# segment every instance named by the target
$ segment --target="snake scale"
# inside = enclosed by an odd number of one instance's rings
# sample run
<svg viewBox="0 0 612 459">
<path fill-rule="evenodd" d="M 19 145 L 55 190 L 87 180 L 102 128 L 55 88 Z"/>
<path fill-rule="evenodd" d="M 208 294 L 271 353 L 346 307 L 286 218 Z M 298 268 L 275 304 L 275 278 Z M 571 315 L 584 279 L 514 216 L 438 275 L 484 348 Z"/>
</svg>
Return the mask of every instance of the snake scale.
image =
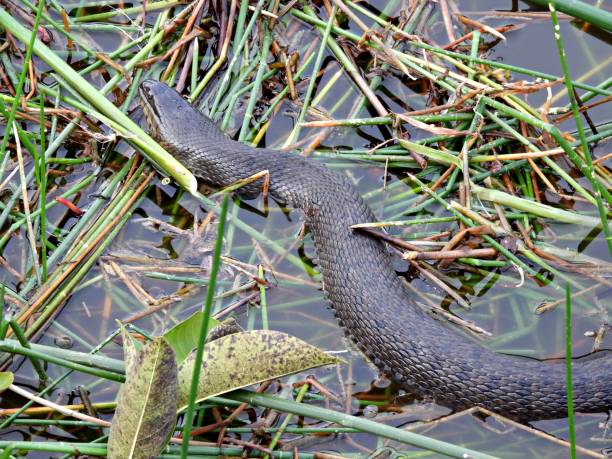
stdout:
<svg viewBox="0 0 612 459">
<path fill-rule="evenodd" d="M 269 170 L 269 192 L 276 200 L 302 210 L 315 243 L 325 290 L 341 326 L 346 334 L 379 369 L 402 387 L 453 409 L 479 406 L 523 422 L 567 416 L 566 375 L 564 366 L 496 353 L 483 347 L 425 312 L 410 299 L 410 294 L 394 271 L 390 253 L 380 240 L 351 229 L 352 224 L 376 221 L 374 214 L 355 189 L 343 176 L 310 159 L 267 149 L 257 149 L 232 140 L 222 133 L 211 120 L 187 103 L 176 91 L 161 83 L 149 80 L 140 85 L 140 97 L 151 134 L 164 148 L 197 176 L 213 186 L 223 187 L 264 170 Z M 579 412 L 603 412 L 612 409 L 612 359 L 609 354 L 602 357 L 573 363 L 574 408 Z M 256 195 L 262 189 L 261 182 L 245 186 L 246 194 Z"/>
</svg>

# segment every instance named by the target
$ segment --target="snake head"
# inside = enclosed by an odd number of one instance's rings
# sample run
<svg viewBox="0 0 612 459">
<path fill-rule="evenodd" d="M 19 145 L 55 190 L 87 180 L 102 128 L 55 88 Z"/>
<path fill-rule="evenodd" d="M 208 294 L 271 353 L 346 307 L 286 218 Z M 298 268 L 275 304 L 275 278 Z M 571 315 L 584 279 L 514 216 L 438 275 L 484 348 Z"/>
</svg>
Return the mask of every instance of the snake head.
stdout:
<svg viewBox="0 0 612 459">
<path fill-rule="evenodd" d="M 145 117 L 149 126 L 150 135 L 167 151 L 191 170 L 198 169 L 198 157 L 201 153 L 201 149 L 191 147 L 199 145 L 207 139 L 216 145 L 222 140 L 228 141 L 224 135 L 210 119 L 187 102 L 177 91 L 163 83 L 152 80 L 144 80 L 139 87 L 139 93 Z"/>
<path fill-rule="evenodd" d="M 139 87 L 139 93 L 144 113 L 152 136 L 161 143 L 173 142 L 175 136 L 182 131 L 193 122 L 195 109 L 184 100 L 178 92 L 164 84 L 153 80 L 144 80 Z"/>
</svg>

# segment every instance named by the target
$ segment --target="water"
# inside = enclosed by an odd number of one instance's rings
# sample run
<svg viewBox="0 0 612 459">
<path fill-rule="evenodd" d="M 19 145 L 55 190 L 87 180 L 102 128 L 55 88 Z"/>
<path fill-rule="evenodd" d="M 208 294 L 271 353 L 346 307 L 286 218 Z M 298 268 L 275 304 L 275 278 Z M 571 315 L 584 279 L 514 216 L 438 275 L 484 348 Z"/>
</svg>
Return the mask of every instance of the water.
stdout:
<svg viewBox="0 0 612 459">
<path fill-rule="evenodd" d="M 566 449 L 535 433 L 465 413 L 443 418 L 432 425 L 422 423 L 450 413 L 447 409 L 404 393 L 396 387 L 377 387 L 378 372 L 347 342 L 324 298 L 317 276 L 308 273 L 298 259 L 307 266 L 316 266 L 316 254 L 309 235 L 295 243 L 303 225 L 300 214 L 271 203 L 266 210 L 261 199 L 244 202 L 234 200 L 229 212 L 285 248 L 288 255 L 281 256 L 230 225 L 226 234 L 224 254 L 244 263 L 272 265 L 274 273 L 266 272 L 272 287 L 267 290 L 267 320 L 271 329 L 287 332 L 321 348 L 338 352 L 348 364 L 314 371 L 321 383 L 344 400 L 353 393 L 348 410 L 439 439 L 506 457 L 559 457 L 568 454 Z M 183 283 L 150 277 L 151 264 L 161 273 L 181 266 L 197 271 L 186 276 L 205 278 L 211 245 L 197 244 L 188 236 L 196 218 L 200 223 L 207 215 L 198 201 L 171 185 L 157 180 L 130 220 L 83 282 L 84 287 L 75 291 L 39 342 L 50 346 L 59 341 L 72 342 L 73 349 L 87 352 L 115 330 L 115 320 L 123 320 L 146 308 L 111 270 L 111 262 L 116 262 L 155 299 L 177 294 Z M 564 356 L 564 313 L 562 305 L 540 316 L 533 313 L 539 305 L 564 298 L 562 292 L 549 287 L 539 287 L 511 266 L 500 272 L 479 272 L 453 268 L 443 271 L 444 281 L 456 289 L 470 309 L 464 308 L 438 288 L 409 270 L 398 258 L 397 269 L 424 298 L 491 332 L 494 336 L 482 343 L 500 352 L 539 358 Z M 488 57 L 548 73 L 561 74 L 550 25 L 544 21 L 532 20 L 524 28 L 507 34 L 507 43 L 496 46 Z M 406 192 L 411 188 L 401 181 L 406 174 L 398 168 L 385 171 L 384 164 L 325 159 L 326 164 L 346 174 L 368 199 L 379 218 L 386 218 L 399 193 Z M 603 70 L 587 77 L 585 82 L 596 85 L 606 78 L 608 43 L 564 21 L 561 26 L 572 76 L 578 78 L 600 62 Z M 575 357 L 589 353 L 593 345 L 593 337 L 584 335 L 597 330 L 609 311 L 609 288 L 601 287 L 574 300 L 573 349 Z M 605 241 L 589 229 L 564 225 L 551 225 L 551 231 L 540 231 L 538 239 L 602 259 L 606 252 Z M 155 336 L 201 307 L 206 289 L 194 286 L 167 309 L 137 321 L 136 325 Z M 391 134 L 388 127 L 336 128 L 324 139 L 324 147 L 340 149 L 369 149 L 384 142 Z M 389 75 L 377 93 L 393 109 L 421 108 L 427 100 L 407 79 Z M 386 447 L 387 443 L 365 434 L 337 436 L 304 446 L 308 451 L 333 451 L 339 454 L 362 453 Z M 68 402 L 78 384 L 87 386 L 94 402 L 114 401 L 117 387 L 75 373 L 55 392 L 62 404 Z M 605 415 L 578 415 L 575 423 L 578 445 L 597 450 L 611 446 L 600 426 L 606 419 Z M 324 98 L 319 107 L 342 119 L 350 114 L 358 91 L 344 74 L 334 85 L 334 95 Z M 15 429 L 2 435 L 8 439 L 88 441 L 96 437 L 94 430 Z M 284 142 L 301 107 L 286 101 L 274 117 L 265 137 L 265 145 L 278 149 Z M 231 312 L 245 328 L 259 329 L 265 321 L 261 307 L 250 303 Z M 239 269 L 225 263 L 220 280 L 220 291 L 227 291 L 250 280 Z M 3 254 L 13 266 L 20 267 L 26 239 L 13 238 Z M 566 420 L 535 422 L 537 428 L 558 438 L 567 439 Z M 390 231 L 405 238 L 416 232 L 439 232 L 456 227 L 450 222 Z M 78 220 L 57 206 L 48 219 L 68 231 Z M 92 35 L 103 50 L 112 51 L 120 40 L 119 34 L 101 32 Z M 92 173 L 94 166 L 87 164 L 76 167 L 67 178 L 54 179 L 60 187 Z M 481 21 L 482 2 L 461 2 L 465 14 Z M 438 20 L 431 24 L 431 38 L 446 44 L 444 27 Z M 323 87 L 338 69 L 338 64 L 329 58 L 319 88 Z M 605 105 L 589 112 L 596 123 L 610 120 Z M 217 313 L 251 292 L 218 301 L 214 309 Z M 182 230 L 186 233 L 146 225 L 147 219 L 157 219 Z M 26 381 L 34 375 L 26 362 L 12 369 Z M 121 347 L 114 342 L 105 349 L 105 355 L 122 359 Z M 241 125 L 241 105 L 230 123 L 229 133 Z M 85 208 L 96 186 L 85 191 L 78 204 Z M 509 9 L 509 2 L 487 2 L 486 8 Z M 594 283 L 569 271 L 568 276 L 587 287 Z M 486 20 L 490 26 L 521 21 L 514 19 Z M 22 405 L 23 401 L 4 397 L 1 406 Z M 592 207 L 569 201 L 576 211 L 592 211 Z M 527 99 L 536 106 L 544 100 L 540 93 Z M 122 142 L 115 149 L 121 154 L 132 154 Z M 64 372 L 50 365 L 49 376 L 56 377 Z M 432 215 L 446 215 L 442 209 L 430 205 Z M 303 374 L 284 379 L 285 384 L 304 378 Z M 410 450 L 404 445 L 387 445 L 402 452 Z M 315 132 L 304 127 L 301 139 Z M 64 150 L 63 155 L 79 155 L 78 151 Z M 348 92 L 346 100 L 338 105 L 338 98 Z M 554 104 L 562 106 L 567 102 L 563 97 Z M 605 338 L 603 348 L 610 347 L 610 338 Z M 337 403 L 331 407 L 340 410 L 347 408 Z M 291 27 L 304 27 L 293 19 Z M 380 191 L 385 180 L 389 191 Z M 385 2 L 373 3 L 381 10 Z M 605 155 L 605 146 L 595 151 Z M 547 196 L 555 204 L 558 197 Z M 301 37 L 312 35 L 306 29 Z M 207 237 L 214 235 L 213 226 Z"/>
</svg>

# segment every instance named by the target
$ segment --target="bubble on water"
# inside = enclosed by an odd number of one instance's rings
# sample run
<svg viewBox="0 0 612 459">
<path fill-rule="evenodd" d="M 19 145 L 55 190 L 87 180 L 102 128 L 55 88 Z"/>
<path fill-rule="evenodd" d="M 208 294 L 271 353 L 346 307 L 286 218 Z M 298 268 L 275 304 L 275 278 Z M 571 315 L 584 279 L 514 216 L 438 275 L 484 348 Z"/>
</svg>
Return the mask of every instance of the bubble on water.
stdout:
<svg viewBox="0 0 612 459">
<path fill-rule="evenodd" d="M 383 376 L 381 376 L 375 380 L 373 385 L 377 388 L 382 389 L 384 389 L 390 386 L 391 382 L 391 380 Z"/>
<path fill-rule="evenodd" d="M 367 405 L 363 410 L 363 415 L 367 418 L 371 418 L 375 417 L 378 413 L 378 407 L 374 405 Z"/>
<path fill-rule="evenodd" d="M 55 338 L 54 341 L 55 345 L 60 348 L 65 349 L 70 349 L 73 347 L 74 343 L 72 339 L 68 336 L 63 335 L 65 336 L 60 336 Z"/>
</svg>

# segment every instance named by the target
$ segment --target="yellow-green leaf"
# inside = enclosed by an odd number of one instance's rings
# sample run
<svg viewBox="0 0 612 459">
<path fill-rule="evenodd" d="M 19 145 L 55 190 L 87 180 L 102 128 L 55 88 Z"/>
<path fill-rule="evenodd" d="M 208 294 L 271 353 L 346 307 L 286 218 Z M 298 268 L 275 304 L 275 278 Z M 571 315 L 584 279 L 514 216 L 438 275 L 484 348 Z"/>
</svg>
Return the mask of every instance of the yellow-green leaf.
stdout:
<svg viewBox="0 0 612 459">
<path fill-rule="evenodd" d="M 13 382 L 14 380 L 14 376 L 12 372 L 0 372 L 0 393 L 4 392 Z"/>
<path fill-rule="evenodd" d="M 197 347 L 203 315 L 203 311 L 198 311 L 179 323 L 162 335 L 173 349 L 175 353 L 177 362 L 180 363 L 186 358 L 193 349 Z M 219 321 L 209 317 L 208 331 L 219 324 Z"/>
<path fill-rule="evenodd" d="M 228 335 L 207 343 L 204 350 L 201 375 L 198 385 L 197 401 L 201 401 L 207 398 L 270 379 L 302 371 L 311 368 L 341 362 L 338 358 L 331 356 L 299 339 L 278 331 L 258 330 Z M 191 353 L 179 367 L 178 372 L 179 396 L 179 407 L 184 408 L 188 400 L 194 365 L 195 353 Z"/>
<path fill-rule="evenodd" d="M 132 337 L 123 324 L 120 323 L 119 326 L 121 330 L 121 334 L 122 338 L 124 355 L 124 360 L 126 372 L 126 377 L 130 379 L 130 372 L 134 370 L 138 366 L 136 365 L 139 354 L 139 351 L 143 348 L 139 343 L 137 348 L 137 343 Z"/>
<path fill-rule="evenodd" d="M 108 441 L 108 459 L 146 459 L 157 456 L 164 446 L 175 425 L 178 391 L 176 362 L 174 352 L 163 337 L 159 337 L 144 345 L 141 351 L 134 356 L 131 341 L 126 340 L 129 367 L 126 368 L 126 381 L 120 391 L 115 414 L 113 418 Z"/>
</svg>

